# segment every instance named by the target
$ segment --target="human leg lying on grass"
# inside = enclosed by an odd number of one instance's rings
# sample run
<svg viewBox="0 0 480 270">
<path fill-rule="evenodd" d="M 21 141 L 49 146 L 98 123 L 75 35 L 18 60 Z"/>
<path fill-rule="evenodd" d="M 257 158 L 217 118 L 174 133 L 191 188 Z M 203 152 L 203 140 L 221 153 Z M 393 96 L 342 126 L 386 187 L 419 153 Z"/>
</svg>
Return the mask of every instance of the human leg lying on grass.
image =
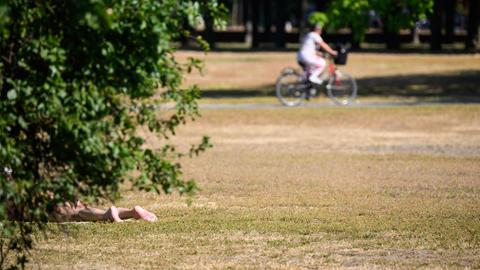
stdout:
<svg viewBox="0 0 480 270">
<path fill-rule="evenodd" d="M 116 206 L 112 206 L 106 210 L 104 210 L 88 206 L 79 201 L 77 201 L 74 206 L 69 202 L 65 202 L 61 205 L 55 206 L 52 211 L 49 211 L 51 221 L 59 222 L 78 221 L 104 221 L 121 222 L 126 219 L 139 219 L 151 222 L 158 220 L 155 214 L 139 206 L 136 206 L 131 209 L 123 208 L 117 208 Z M 21 213 L 18 207 L 15 207 L 12 201 L 7 201 L 8 216 L 10 220 L 25 221 L 30 219 Z M 8 180 L 13 180 L 12 175 L 13 171 L 9 167 L 4 167 L 3 172 L 0 171 Z M 52 199 L 54 195 L 50 192 L 47 192 L 47 196 Z"/>
<path fill-rule="evenodd" d="M 66 202 L 62 205 L 56 207 L 52 216 L 52 221 L 62 222 L 71 221 L 102 221 L 121 222 L 127 219 L 139 219 L 151 222 L 158 220 L 155 214 L 146 210 L 140 206 L 136 206 L 131 209 L 123 208 L 117 208 L 115 205 L 105 210 L 100 209 L 88 206 L 78 201 L 73 207 L 71 203 Z"/>
</svg>

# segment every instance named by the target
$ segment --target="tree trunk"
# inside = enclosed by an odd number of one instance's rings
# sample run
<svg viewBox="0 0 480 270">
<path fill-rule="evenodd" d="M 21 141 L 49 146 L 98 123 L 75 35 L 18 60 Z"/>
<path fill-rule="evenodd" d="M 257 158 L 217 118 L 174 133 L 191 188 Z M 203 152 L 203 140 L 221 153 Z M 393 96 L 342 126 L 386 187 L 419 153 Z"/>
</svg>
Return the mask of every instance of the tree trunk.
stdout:
<svg viewBox="0 0 480 270">
<path fill-rule="evenodd" d="M 278 0 L 276 1 L 275 2 L 275 11 L 276 15 L 275 22 L 276 29 L 275 38 L 275 44 L 277 48 L 285 48 L 286 46 L 286 42 L 285 25 L 287 18 L 286 6 L 287 2 L 286 0 Z"/>
<path fill-rule="evenodd" d="M 210 17 L 212 16 L 206 16 L 205 19 L 205 39 L 209 44 L 211 49 L 215 48 L 215 38 L 214 23 L 212 18 Z"/>
<path fill-rule="evenodd" d="M 251 3 L 252 5 L 252 0 L 243 0 L 244 4 L 243 6 L 244 12 L 244 16 L 245 34 L 246 32 L 245 39 L 245 43 L 249 46 L 251 47 L 253 42 L 253 36 L 252 17 L 252 8 Z"/>
<path fill-rule="evenodd" d="M 328 1 L 329 0 L 316 0 L 315 3 L 316 5 L 315 6 L 317 11 L 325 11 L 327 7 Z"/>
<path fill-rule="evenodd" d="M 399 38 L 398 33 L 399 32 L 393 31 L 387 28 L 388 23 L 386 21 L 383 28 L 383 34 L 387 49 L 390 49 L 395 50 L 400 49 L 400 42 Z"/>
<path fill-rule="evenodd" d="M 232 25 L 236 25 L 238 22 L 238 15 L 239 11 L 238 4 L 238 0 L 233 0 L 232 3 L 231 15 L 230 17 L 231 23 Z"/>
<path fill-rule="evenodd" d="M 454 21 L 454 17 L 456 10 L 456 1 L 452 0 L 446 0 L 445 6 L 444 10 L 445 14 L 446 40 L 444 40 L 448 43 L 453 43 L 454 37 L 454 26 L 455 28 Z"/>
<path fill-rule="evenodd" d="M 258 48 L 260 42 L 259 38 L 260 38 L 258 29 L 259 23 L 259 18 L 260 12 L 259 3 L 254 3 L 254 0 L 249 0 L 252 14 L 252 42 L 251 47 L 254 48 Z"/>
<path fill-rule="evenodd" d="M 243 25 L 244 23 L 245 27 L 248 22 L 250 14 L 249 7 L 249 0 L 240 0 L 241 2 L 242 11 L 242 15 Z"/>
<path fill-rule="evenodd" d="M 239 26 L 244 24 L 244 0 L 234 0 L 232 1 L 231 20 L 231 24 L 234 26 Z"/>
<path fill-rule="evenodd" d="M 433 15 L 432 13 L 431 20 L 431 24 L 430 29 L 431 27 L 430 44 L 430 49 L 436 51 L 441 50 L 442 44 L 441 46 L 442 40 L 442 32 L 441 34 L 442 28 L 442 0 L 434 0 Z"/>
<path fill-rule="evenodd" d="M 244 25 L 245 23 L 245 19 L 244 21 L 245 15 L 245 6 L 244 4 L 245 0 L 236 0 L 238 9 L 237 21 L 237 25 Z"/>
<path fill-rule="evenodd" d="M 398 35 L 398 33 L 394 32 L 387 32 L 386 34 L 385 32 L 386 44 L 387 49 L 393 50 L 397 50 L 400 49 L 400 43 Z"/>
<path fill-rule="evenodd" d="M 188 48 L 189 46 L 189 37 L 182 34 L 180 37 L 180 40 L 182 48 Z M 188 22 L 186 21 L 184 22 L 183 23 L 183 29 L 189 29 L 187 30 L 192 31 L 191 27 L 190 27 Z M 191 32 L 190 34 L 192 34 Z"/>
<path fill-rule="evenodd" d="M 307 31 L 306 17 L 307 13 L 308 1 L 306 0 L 301 0 L 299 1 L 298 1 L 300 6 L 299 9 L 298 19 L 299 21 L 299 37 L 300 43 L 303 39 L 303 37 Z"/>
<path fill-rule="evenodd" d="M 272 22 L 272 0 L 263 0 L 263 4 L 264 24 L 264 41 L 269 42 L 272 40 L 272 34 L 271 30 Z"/>
<path fill-rule="evenodd" d="M 467 30 L 468 32 L 465 47 L 468 50 L 475 49 L 477 44 L 478 44 L 478 36 L 479 38 L 478 32 L 479 18 L 478 20 L 479 14 L 479 1 L 477 0 L 469 0 L 468 3 L 469 14 L 468 15 L 468 23 Z"/>
</svg>

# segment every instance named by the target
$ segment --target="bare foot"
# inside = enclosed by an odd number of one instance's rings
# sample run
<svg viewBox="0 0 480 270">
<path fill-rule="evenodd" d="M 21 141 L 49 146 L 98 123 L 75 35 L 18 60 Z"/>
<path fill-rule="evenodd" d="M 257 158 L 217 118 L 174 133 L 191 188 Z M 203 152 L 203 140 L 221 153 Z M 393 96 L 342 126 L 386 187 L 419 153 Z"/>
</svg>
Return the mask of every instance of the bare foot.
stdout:
<svg viewBox="0 0 480 270">
<path fill-rule="evenodd" d="M 142 219 L 147 221 L 152 222 L 156 221 L 157 219 L 156 215 L 146 210 L 139 206 L 135 206 L 134 209 L 134 217 L 137 219 Z"/>
<path fill-rule="evenodd" d="M 105 213 L 106 218 L 111 221 L 116 222 L 122 222 L 124 221 L 120 219 L 118 210 L 115 206 L 111 206 Z"/>
<path fill-rule="evenodd" d="M 75 208 L 79 210 L 85 209 L 86 208 L 85 204 L 84 204 L 80 201 L 78 200 L 76 203 L 76 204 Z"/>
</svg>

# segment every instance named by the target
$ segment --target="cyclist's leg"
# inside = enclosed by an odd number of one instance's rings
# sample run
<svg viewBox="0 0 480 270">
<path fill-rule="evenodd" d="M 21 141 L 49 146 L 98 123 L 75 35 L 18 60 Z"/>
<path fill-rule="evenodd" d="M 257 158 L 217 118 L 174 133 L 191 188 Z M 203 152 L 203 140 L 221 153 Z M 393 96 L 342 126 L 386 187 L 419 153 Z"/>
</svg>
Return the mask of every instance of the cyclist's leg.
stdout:
<svg viewBox="0 0 480 270">
<path fill-rule="evenodd" d="M 302 68 L 303 74 L 302 74 L 305 79 L 308 79 L 309 73 L 310 75 L 309 70 L 309 64 L 306 63 L 302 61 L 298 60 L 297 62 L 300 67 Z"/>
<path fill-rule="evenodd" d="M 315 89 L 314 84 L 315 83 L 320 83 L 321 85 L 321 82 L 313 82 L 309 79 L 313 70 L 316 65 L 312 61 L 308 62 L 304 59 L 306 58 L 300 58 L 302 59 L 297 59 L 299 64 L 302 68 L 304 72 L 303 77 L 303 78 L 309 83 L 305 85 L 305 93 L 307 101 L 310 97 L 314 97 L 317 93 L 317 89 Z"/>
<path fill-rule="evenodd" d="M 322 84 L 323 82 L 319 77 L 322 73 L 324 70 L 326 65 L 326 61 L 322 58 L 318 56 L 316 56 L 309 59 L 309 61 L 311 68 L 310 75 L 308 79 L 312 82 L 318 84 Z"/>
</svg>

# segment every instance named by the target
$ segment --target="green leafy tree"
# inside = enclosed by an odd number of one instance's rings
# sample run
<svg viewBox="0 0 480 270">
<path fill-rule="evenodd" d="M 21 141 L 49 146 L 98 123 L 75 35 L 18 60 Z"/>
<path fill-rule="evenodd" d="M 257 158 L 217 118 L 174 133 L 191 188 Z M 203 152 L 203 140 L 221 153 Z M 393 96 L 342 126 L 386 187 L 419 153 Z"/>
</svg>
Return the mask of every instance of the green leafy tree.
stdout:
<svg viewBox="0 0 480 270">
<path fill-rule="evenodd" d="M 329 18 L 329 27 L 334 29 L 347 28 L 347 27 L 352 30 L 352 34 L 354 41 L 361 42 L 364 38 L 369 25 L 368 12 L 370 8 L 369 0 L 332 0 L 328 7 L 327 14 Z"/>
<path fill-rule="evenodd" d="M 372 9 L 378 12 L 382 20 L 387 31 L 395 33 L 402 29 L 413 27 L 418 19 L 425 19 L 429 13 L 431 13 L 433 6 L 433 0 L 370 0 L 371 6 Z"/>
<path fill-rule="evenodd" d="M 331 24 L 334 28 L 351 27 L 353 34 L 354 41 L 362 41 L 369 26 L 369 21 L 368 12 L 372 10 L 379 14 L 382 21 L 387 41 L 393 41 L 392 46 L 397 46 L 398 40 L 394 39 L 396 35 L 401 29 L 412 28 L 417 20 L 426 18 L 432 12 L 433 4 L 433 0 L 357 0 L 332 0 L 329 5 L 328 12 Z"/>
<path fill-rule="evenodd" d="M 323 26 L 327 24 L 328 22 L 328 17 L 325 13 L 321 12 L 314 12 L 310 14 L 308 18 L 308 23 L 311 25 L 315 25 L 317 24 Z"/>
<path fill-rule="evenodd" d="M 182 75 L 202 65 L 196 58 L 181 64 L 175 59 L 173 41 L 188 33 L 182 29 L 188 23 L 194 27 L 201 15 L 211 16 L 217 24 L 222 25 L 224 9 L 216 0 L 193 1 L 189 0 L 93 0 L 77 1 L 55 0 L 36 1 L 30 0 L 0 0 L 0 249 L 0 268 L 16 268 L 25 266 L 27 252 L 32 246 L 32 232 L 37 229 L 43 230 L 51 212 L 59 203 L 80 198 L 88 201 L 118 198 L 120 184 L 130 182 L 134 188 L 143 191 L 192 193 L 196 188 L 195 181 L 182 179 L 179 157 L 186 155 L 194 156 L 210 146 L 207 136 L 189 150 L 180 153 L 168 140 L 177 127 L 198 116 L 197 99 L 199 95 L 196 88 L 182 89 Z M 139 133 L 140 128 L 159 136 L 163 144 L 154 149 L 148 148 Z M 156 109 L 168 103 L 174 108 L 161 113 Z"/>
</svg>

